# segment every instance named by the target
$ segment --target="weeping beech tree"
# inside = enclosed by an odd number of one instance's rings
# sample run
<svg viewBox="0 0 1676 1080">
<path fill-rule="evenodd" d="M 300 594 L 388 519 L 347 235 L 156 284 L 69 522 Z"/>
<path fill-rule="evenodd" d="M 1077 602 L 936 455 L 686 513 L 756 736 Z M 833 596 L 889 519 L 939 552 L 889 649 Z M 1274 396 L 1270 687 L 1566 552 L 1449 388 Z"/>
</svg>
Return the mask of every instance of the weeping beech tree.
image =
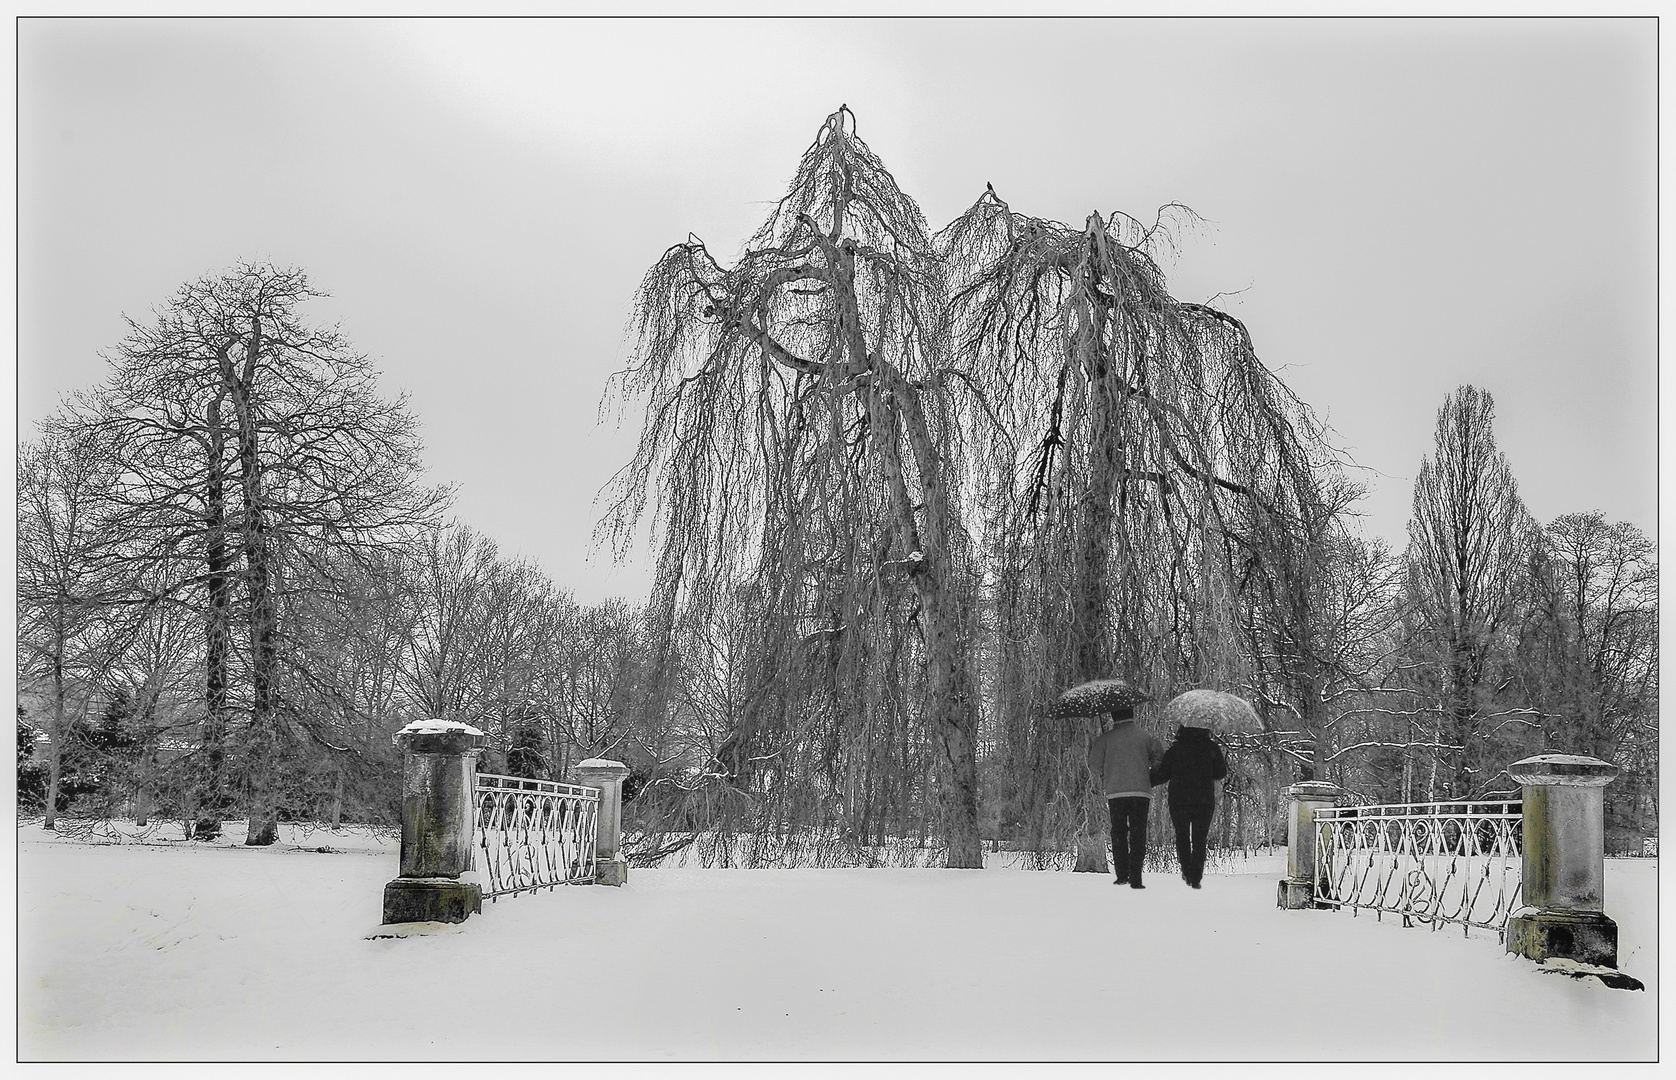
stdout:
<svg viewBox="0 0 1676 1080">
<path fill-rule="evenodd" d="M 834 823 L 859 844 L 863 820 L 884 831 L 876 815 L 893 805 L 893 831 L 929 820 L 951 867 L 981 867 L 978 831 L 970 630 L 975 591 L 971 546 L 958 510 L 961 450 L 958 406 L 945 378 L 950 359 L 944 272 L 919 209 L 856 134 L 854 116 L 841 106 L 805 152 L 789 188 L 733 265 L 724 265 L 695 237 L 669 248 L 645 276 L 635 301 L 635 352 L 613 385 L 623 398 L 645 399 L 646 419 L 637 453 L 621 475 L 605 528 L 622 549 L 654 491 L 659 555 L 653 609 L 667 613 L 663 637 L 714 623 L 719 608 L 745 591 L 759 616 L 750 644 L 744 705 L 706 772 L 734 792 L 717 798 L 747 814 L 773 803 L 778 823 Z M 935 780 L 933 806 L 871 791 L 870 765 L 928 747 Z"/>
<path fill-rule="evenodd" d="M 1016 213 L 991 189 L 938 236 L 939 252 L 951 269 L 953 316 L 968 397 L 992 420 L 973 449 L 974 480 L 988 496 L 986 549 L 994 560 L 999 673 L 996 702 L 1005 772 L 1017 778 L 1009 816 L 1037 852 L 1076 842 L 1076 869 L 1103 869 L 1102 803 L 1084 764 L 1091 724 L 1046 720 L 1043 708 L 1056 690 L 1090 677 L 1124 676 L 1158 701 L 1190 686 L 1248 687 L 1259 634 L 1300 615 L 1272 599 L 1297 592 L 1289 583 L 1312 566 L 1304 531 L 1321 517 L 1317 473 L 1334 465 L 1321 428 L 1308 409 L 1258 360 L 1244 324 L 1221 310 L 1172 298 L 1154 255 L 1171 241 L 1165 218 L 1187 212 L 1169 207 L 1150 228 L 1127 216 L 1091 214 L 1081 229 Z M 1268 619 L 1246 618 L 1262 596 Z"/>
</svg>

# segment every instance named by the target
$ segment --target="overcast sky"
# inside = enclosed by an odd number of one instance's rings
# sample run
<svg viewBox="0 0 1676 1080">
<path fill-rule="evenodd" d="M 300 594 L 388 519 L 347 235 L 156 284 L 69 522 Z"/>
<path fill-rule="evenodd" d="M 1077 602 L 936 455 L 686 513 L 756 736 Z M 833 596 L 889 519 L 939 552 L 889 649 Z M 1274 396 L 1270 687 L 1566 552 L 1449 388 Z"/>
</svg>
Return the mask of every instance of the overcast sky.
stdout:
<svg viewBox="0 0 1676 1080">
<path fill-rule="evenodd" d="M 719 253 L 735 252 L 776 200 L 825 116 L 847 102 L 863 137 L 939 228 L 991 184 L 1016 210 L 1078 224 L 1094 209 L 1149 218 L 1162 203 L 1184 202 L 1205 219 L 1165 268 L 1178 298 L 1216 301 L 1248 323 L 1261 358 L 1331 425 L 1337 443 L 1367 470 L 1366 532 L 1401 543 L 1415 476 L 1445 394 L 1470 381 L 1495 395 L 1498 439 L 1537 518 L 1595 509 L 1654 533 L 1656 490 L 1656 24 L 1652 21 L 1115 21 L 23 20 L 18 25 L 18 388 L 21 437 L 67 393 L 99 382 L 127 315 L 142 319 L 184 282 L 249 258 L 299 266 L 331 297 L 310 306 L 379 364 L 387 391 L 410 393 L 435 479 L 459 484 L 458 517 L 541 566 L 584 601 L 645 593 L 647 553 L 621 568 L 590 547 L 599 490 L 631 455 L 640 417 L 596 426 L 605 381 L 626 359 L 625 325 L 638 279 L 665 248 L 694 232 Z"/>
</svg>

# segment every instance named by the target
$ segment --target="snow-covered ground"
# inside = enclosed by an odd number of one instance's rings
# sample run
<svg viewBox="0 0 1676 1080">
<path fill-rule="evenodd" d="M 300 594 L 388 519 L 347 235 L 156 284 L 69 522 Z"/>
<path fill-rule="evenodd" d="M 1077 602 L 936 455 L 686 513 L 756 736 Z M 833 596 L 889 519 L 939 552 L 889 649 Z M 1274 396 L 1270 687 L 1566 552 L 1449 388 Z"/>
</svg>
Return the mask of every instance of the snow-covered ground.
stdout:
<svg viewBox="0 0 1676 1080">
<path fill-rule="evenodd" d="M 625 888 L 570 887 L 493 902 L 452 934 L 372 941 L 384 883 L 398 872 L 394 841 L 349 830 L 285 834 L 274 849 L 245 849 L 237 827 L 217 847 L 69 842 L 28 824 L 19 829 L 19 1048 L 22 1059 L 654 1059 L 1547 1060 L 1652 1061 L 1657 1037 L 1656 861 L 1609 860 L 1606 909 L 1620 924 L 1620 966 L 1647 985 L 1638 993 L 1539 971 L 1481 931 L 1406 929 L 1390 918 L 1274 908 L 1278 859 L 1256 859 L 1239 873 L 1208 874 L 1199 892 L 1157 873 L 1144 891 L 1113 887 L 1105 876 L 1001 869 L 633 870 Z"/>
</svg>

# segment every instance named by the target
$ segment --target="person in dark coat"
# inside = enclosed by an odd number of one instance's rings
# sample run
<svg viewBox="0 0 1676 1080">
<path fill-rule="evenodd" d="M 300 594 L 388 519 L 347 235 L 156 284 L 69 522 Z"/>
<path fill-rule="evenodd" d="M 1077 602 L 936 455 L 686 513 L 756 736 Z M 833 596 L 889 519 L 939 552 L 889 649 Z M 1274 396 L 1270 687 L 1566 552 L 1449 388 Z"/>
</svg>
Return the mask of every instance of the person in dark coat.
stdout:
<svg viewBox="0 0 1676 1080">
<path fill-rule="evenodd" d="M 1168 783 L 1168 806 L 1176 837 L 1176 847 L 1183 878 L 1192 888 L 1200 888 L 1206 856 L 1208 829 L 1215 810 L 1215 783 L 1227 775 L 1227 763 L 1221 748 L 1205 728 L 1182 726 L 1150 776 L 1152 784 Z"/>
<path fill-rule="evenodd" d="M 1115 884 L 1126 884 L 1135 889 L 1143 889 L 1142 874 L 1145 852 L 1147 819 L 1151 796 L 1150 772 L 1162 761 L 1163 749 L 1161 741 L 1135 723 L 1133 707 L 1112 711 L 1110 726 L 1091 743 L 1088 758 L 1089 766 L 1100 789 L 1107 799 L 1111 823 Z"/>
</svg>

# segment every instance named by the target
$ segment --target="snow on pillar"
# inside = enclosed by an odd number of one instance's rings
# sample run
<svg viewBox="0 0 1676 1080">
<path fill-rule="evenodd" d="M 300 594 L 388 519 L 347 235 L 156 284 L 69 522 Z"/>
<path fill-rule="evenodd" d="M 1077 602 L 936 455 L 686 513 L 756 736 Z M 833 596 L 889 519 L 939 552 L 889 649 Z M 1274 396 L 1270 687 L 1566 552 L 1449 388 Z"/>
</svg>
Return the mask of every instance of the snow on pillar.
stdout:
<svg viewBox="0 0 1676 1080">
<path fill-rule="evenodd" d="M 629 771 L 621 762 L 591 758 L 575 764 L 571 771 L 570 783 L 599 788 L 601 793 L 597 816 L 596 865 L 595 883 L 620 886 L 627 880 L 627 864 L 620 852 L 622 787 Z"/>
<path fill-rule="evenodd" d="M 1604 848 L 1603 789 L 1620 771 L 1616 765 L 1591 757 L 1545 753 L 1509 765 L 1509 774 L 1523 786 L 1522 910 L 1508 921 L 1506 936 L 1507 951 L 1539 961 L 1554 958 L 1607 967 L 1617 967 L 1617 925 L 1604 914 Z"/>
<path fill-rule="evenodd" d="M 400 876 L 386 884 L 383 900 L 383 923 L 460 922 L 482 909 L 481 887 L 461 877 L 472 869 L 475 838 L 475 763 L 484 741 L 482 731 L 465 724 L 434 719 L 414 721 L 395 734 L 394 741 L 403 751 Z"/>
<path fill-rule="evenodd" d="M 1278 883 L 1277 906 L 1287 910 L 1315 907 L 1314 893 L 1317 874 L 1315 814 L 1320 809 L 1334 806 L 1343 791 L 1336 784 L 1320 781 L 1301 781 L 1285 790 L 1291 804 L 1288 825 L 1288 855 L 1287 876 Z"/>
</svg>

